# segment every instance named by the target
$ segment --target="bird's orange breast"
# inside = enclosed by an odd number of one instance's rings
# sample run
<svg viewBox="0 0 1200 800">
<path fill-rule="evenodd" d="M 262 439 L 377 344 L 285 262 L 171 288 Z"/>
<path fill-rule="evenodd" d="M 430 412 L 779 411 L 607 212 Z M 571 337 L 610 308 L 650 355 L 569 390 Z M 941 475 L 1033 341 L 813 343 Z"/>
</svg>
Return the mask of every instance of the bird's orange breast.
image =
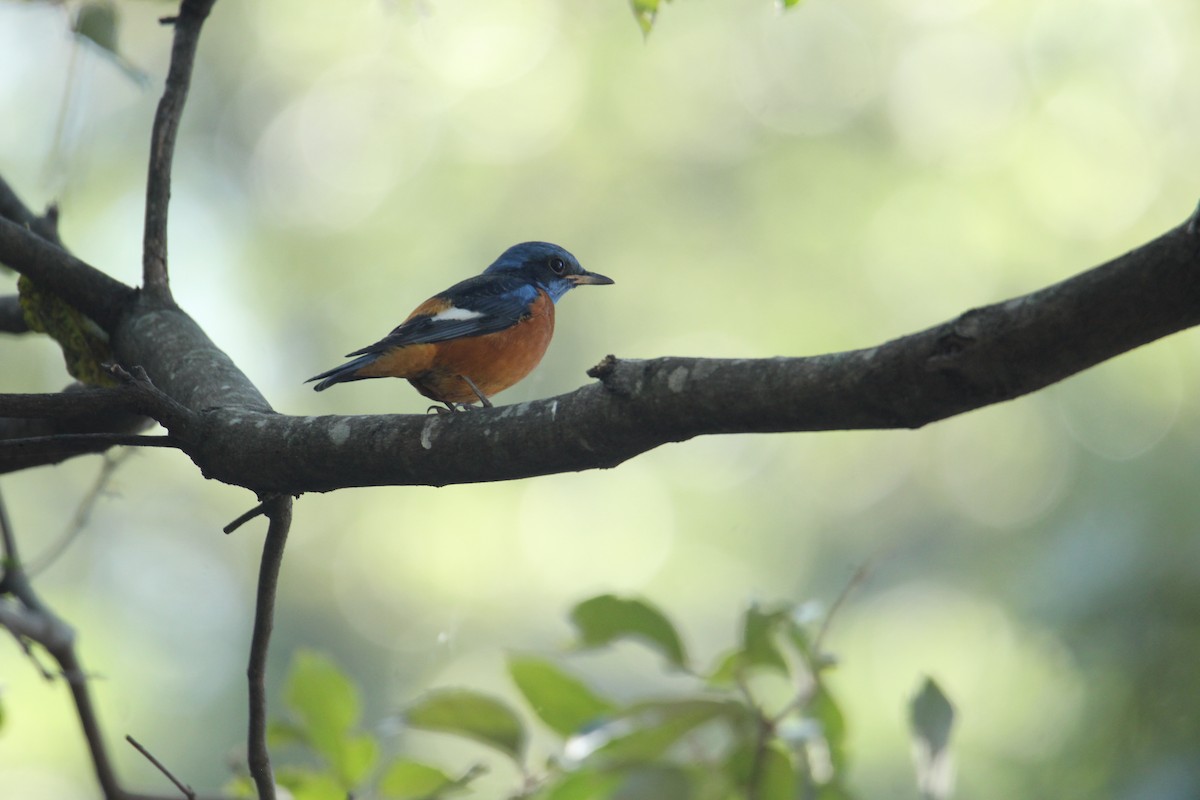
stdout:
<svg viewBox="0 0 1200 800">
<path fill-rule="evenodd" d="M 397 347 L 383 354 L 357 373 L 364 377 L 406 377 L 423 395 L 439 402 L 472 403 L 479 399 L 462 376 L 468 377 L 483 394 L 490 397 L 510 387 L 528 375 L 538 364 L 549 346 L 554 330 L 554 304 L 544 292 L 539 292 L 537 299 L 531 304 L 528 315 L 509 328 L 492 334 L 459 338 L 441 342 Z"/>
</svg>

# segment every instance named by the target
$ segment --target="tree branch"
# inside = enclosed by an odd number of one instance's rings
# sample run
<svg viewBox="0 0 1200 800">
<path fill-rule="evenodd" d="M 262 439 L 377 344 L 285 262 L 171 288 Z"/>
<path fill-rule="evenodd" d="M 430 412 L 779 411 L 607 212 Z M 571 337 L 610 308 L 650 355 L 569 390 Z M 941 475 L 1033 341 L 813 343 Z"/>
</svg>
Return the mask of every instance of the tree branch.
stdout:
<svg viewBox="0 0 1200 800">
<path fill-rule="evenodd" d="M 253 633 L 247 673 L 249 688 L 248 766 L 258 791 L 259 800 L 274 800 L 276 796 L 274 780 L 267 743 L 267 711 L 266 680 L 268 651 L 274 616 L 274 607 L 283 555 L 292 517 L 292 497 L 275 497 L 264 501 L 266 515 L 269 521 L 260 568 Z"/>
<path fill-rule="evenodd" d="M 3 544 L 4 563 L 3 590 L 20 604 L 1 605 L 0 623 L 20 638 L 27 638 L 40 644 L 57 662 L 70 688 L 91 755 L 98 782 L 108 800 L 122 800 L 125 796 L 118 783 L 102 737 L 88 688 L 86 676 L 79 663 L 74 648 L 75 632 L 45 605 L 34 591 L 22 567 L 12 529 L 2 497 L 0 497 L 0 540 Z"/>
<path fill-rule="evenodd" d="M 438 417 L 374 416 L 297 418 L 275 414 L 253 384 L 183 311 L 138 300 L 114 331 L 113 348 L 122 363 L 143 365 L 160 391 L 192 413 L 164 424 L 206 476 L 269 495 L 373 485 L 439 485 L 520 478 L 550 473 L 612 466 L 659 445 L 705 434 L 850 429 L 915 428 L 933 421 L 1032 392 L 1125 351 L 1200 322 L 1200 273 L 1197 269 L 1197 239 L 1190 222 L 1106 264 L 1030 295 L 970 311 L 935 327 L 871 348 L 816 357 L 730 360 L 668 358 L 645 361 L 607 360 L 592 373 L 602 381 L 567 395 L 519 405 Z"/>
<path fill-rule="evenodd" d="M 136 291 L 75 257 L 60 247 L 48 241 L 21 224 L 6 218 L 0 218 L 0 262 L 31 278 L 40 288 L 52 292 L 99 324 L 106 331 L 111 333 L 135 296 Z"/>
<path fill-rule="evenodd" d="M 25 321 L 24 314 L 17 295 L 0 296 L 0 332 L 15 334 L 28 333 L 29 329 Z"/>
<path fill-rule="evenodd" d="M 113 433 L 83 433 L 81 434 L 60 434 L 5 440 L 0 443 L 0 453 L 17 452 L 27 448 L 37 451 L 58 452 L 68 455 L 99 452 L 114 446 L 133 446 L 167 448 L 176 448 L 180 446 L 169 436 L 159 436 Z"/>
<path fill-rule="evenodd" d="M 110 481 L 118 468 L 127 461 L 134 451 L 126 450 L 115 456 L 104 454 L 101 467 L 92 485 L 78 505 L 70 522 L 58 539 L 44 547 L 38 556 L 24 566 L 31 579 L 53 564 L 63 554 L 85 529 L 96 506 L 108 487 Z"/>
<path fill-rule="evenodd" d="M 0 627 L 6 628 L 27 648 L 27 642 L 36 642 L 56 661 L 69 686 L 99 784 L 106 800 L 169 800 L 161 796 L 127 792 L 120 785 L 106 748 L 96 712 L 91 700 L 87 676 L 76 654 L 74 630 L 51 610 L 35 592 L 21 561 L 14 532 L 2 496 L 0 496 L 0 562 L 4 566 L 0 584 Z"/>
<path fill-rule="evenodd" d="M 173 783 L 188 800 L 196 800 L 196 793 L 188 786 L 183 783 L 158 759 L 153 754 L 130 735 L 126 735 L 126 741 L 132 746 L 141 754 L 167 778 Z"/>
<path fill-rule="evenodd" d="M 271 406 L 249 379 L 185 312 L 177 307 L 157 308 L 152 299 L 141 297 L 114 333 L 111 345 L 121 364 L 142 367 L 160 392 L 180 405 L 194 412 L 223 408 L 242 408 L 269 413 Z"/>
<path fill-rule="evenodd" d="M 118 434 L 101 435 L 97 438 L 79 439 L 79 434 L 63 433 L 51 423 L 41 420 L 16 420 L 0 419 L 0 473 L 15 473 L 20 470 L 65 462 L 69 458 L 94 455 L 111 449 L 125 442 L 111 437 Z M 136 416 L 137 425 L 142 426 L 151 421 Z"/>
<path fill-rule="evenodd" d="M 146 203 L 143 254 L 143 280 L 145 291 L 154 297 L 160 305 L 172 304 L 167 267 L 167 225 L 172 163 L 177 135 L 190 84 L 201 28 L 216 0 L 183 0 L 178 15 L 169 20 L 175 27 L 172 55 L 164 92 L 157 108 L 152 134 Z"/>
<path fill-rule="evenodd" d="M 161 437 L 138 437 L 133 435 L 147 428 L 157 419 L 167 426 L 186 427 L 191 413 L 155 389 L 144 376 L 139 381 L 121 370 L 117 374 L 127 379 L 121 386 L 113 388 L 88 387 L 76 384 L 57 394 L 18 394 L 0 395 L 0 473 L 60 462 L 73 456 L 102 452 L 117 444 L 178 447 L 175 443 Z"/>
<path fill-rule="evenodd" d="M 1200 268 L 1196 236 L 1182 226 L 1106 264 L 1029 295 L 973 310 L 932 328 L 867 349 L 805 358 L 739 359 L 663 358 L 646 361 L 607 359 L 590 373 L 602 382 L 559 397 L 493 409 L 424 417 L 407 415 L 296 417 L 238 409 L 211 409 L 198 415 L 192 430 L 171 430 L 206 476 L 270 495 L 374 485 L 437 485 L 502 480 L 612 466 L 655 447 L 704 434 L 910 428 L 1030 393 L 1128 350 L 1200 322 Z"/>
<path fill-rule="evenodd" d="M 145 397 L 127 385 L 114 388 L 87 386 L 80 384 L 73 384 L 60 393 L 0 394 L 0 417 L 9 417 L 88 421 L 117 412 L 138 413 L 159 411 L 157 404 L 145 402 Z"/>
<path fill-rule="evenodd" d="M 52 204 L 43 215 L 39 216 L 35 214 L 22 202 L 6 181 L 0 178 L 0 218 L 8 219 L 27 229 L 55 246 L 65 249 L 58 233 L 58 207 Z"/>
<path fill-rule="evenodd" d="M 74 257 L 67 251 L 58 234 L 58 208 L 52 204 L 42 216 L 35 215 L 16 195 L 6 181 L 0 178 L 0 262 L 31 278 L 43 288 L 56 294 L 94 320 L 109 333 L 134 295 L 134 290 Z M 0 302 L 0 330 L 7 332 L 22 332 L 27 331 L 18 298 L 10 297 Z"/>
</svg>

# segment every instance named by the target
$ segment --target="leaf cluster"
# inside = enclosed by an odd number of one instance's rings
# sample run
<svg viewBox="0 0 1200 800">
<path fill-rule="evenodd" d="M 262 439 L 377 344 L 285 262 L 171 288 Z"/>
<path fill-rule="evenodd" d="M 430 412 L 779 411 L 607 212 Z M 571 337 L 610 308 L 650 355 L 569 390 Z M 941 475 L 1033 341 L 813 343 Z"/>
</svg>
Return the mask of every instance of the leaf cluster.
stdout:
<svg viewBox="0 0 1200 800">
<path fill-rule="evenodd" d="M 508 796 L 533 800 L 599 800 L 603 798 L 671 800 L 832 800 L 851 797 L 844 784 L 847 770 L 846 725 L 839 704 L 823 678 L 835 662 L 816 645 L 806 607 L 784 604 L 768 608 L 753 605 L 743 613 L 737 642 L 705 668 L 697 668 L 672 620 L 645 600 L 605 594 L 578 603 L 569 614 L 576 633 L 575 653 L 629 641 L 656 654 L 665 668 L 693 682 L 690 688 L 672 696 L 631 700 L 606 695 L 556 660 L 528 654 L 510 655 L 506 670 L 525 708 L 517 711 L 509 702 L 468 688 L 442 688 L 423 694 L 404 710 L 401 718 L 407 730 L 435 732 L 481 743 L 513 763 L 524 780 Z M 403 756 L 385 759 L 378 741 L 362 731 L 362 710 L 357 690 L 346 676 L 325 657 L 304 650 L 294 659 L 285 694 L 290 720 L 272 723 L 271 740 L 305 762 L 280 768 L 276 779 L 298 800 L 343 800 L 348 797 L 393 800 L 433 800 L 472 792 L 472 783 L 487 770 L 482 763 L 455 770 Z M 530 743 L 535 723 L 549 738 L 552 752 L 535 756 Z M 248 794 L 248 780 L 239 787 Z"/>
</svg>

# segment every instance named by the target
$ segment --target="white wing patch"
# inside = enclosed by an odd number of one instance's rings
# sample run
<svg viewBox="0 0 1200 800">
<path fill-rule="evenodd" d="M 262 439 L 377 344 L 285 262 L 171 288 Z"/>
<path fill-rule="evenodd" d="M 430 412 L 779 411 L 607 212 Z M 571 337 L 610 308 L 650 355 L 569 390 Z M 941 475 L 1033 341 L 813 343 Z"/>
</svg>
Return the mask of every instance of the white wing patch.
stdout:
<svg viewBox="0 0 1200 800">
<path fill-rule="evenodd" d="M 474 310 L 466 309 L 455 307 L 450 307 L 430 317 L 430 321 L 459 321 L 479 318 L 485 316 L 482 312 Z"/>
</svg>

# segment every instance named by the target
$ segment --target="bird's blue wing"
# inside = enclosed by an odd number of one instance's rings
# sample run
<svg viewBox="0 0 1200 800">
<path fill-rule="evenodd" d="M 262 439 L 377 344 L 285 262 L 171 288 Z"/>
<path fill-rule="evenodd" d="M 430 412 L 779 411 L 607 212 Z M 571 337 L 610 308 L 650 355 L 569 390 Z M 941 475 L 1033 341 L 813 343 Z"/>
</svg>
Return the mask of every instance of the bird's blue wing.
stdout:
<svg viewBox="0 0 1200 800">
<path fill-rule="evenodd" d="M 379 353 L 393 347 L 441 342 L 459 338 L 484 335 L 505 330 L 518 322 L 529 313 L 530 307 L 538 296 L 538 288 L 519 276 L 501 275 L 481 275 L 463 281 L 419 306 L 408 319 L 383 339 L 348 356 Z"/>
</svg>

